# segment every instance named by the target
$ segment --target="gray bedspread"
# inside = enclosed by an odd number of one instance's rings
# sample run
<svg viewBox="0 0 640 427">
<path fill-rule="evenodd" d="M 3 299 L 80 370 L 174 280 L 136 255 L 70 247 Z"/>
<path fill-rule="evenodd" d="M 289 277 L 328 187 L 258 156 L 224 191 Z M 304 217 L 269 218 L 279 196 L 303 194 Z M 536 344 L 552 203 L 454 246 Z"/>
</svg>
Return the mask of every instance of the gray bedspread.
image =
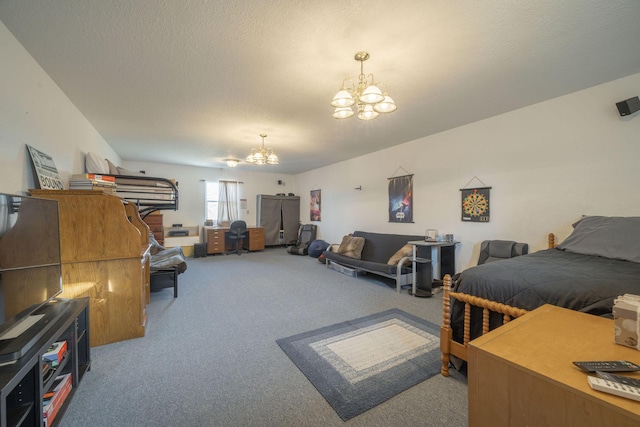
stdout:
<svg viewBox="0 0 640 427">
<path fill-rule="evenodd" d="M 527 255 L 481 265 L 464 270 L 454 285 L 454 291 L 473 295 L 528 310 L 532 310 L 546 303 L 600 316 L 611 316 L 614 298 L 625 293 L 640 294 L 640 263 L 618 260 L 596 256 L 578 254 L 556 249 L 549 249 Z M 456 341 L 462 342 L 463 332 L 462 328 L 464 305 L 454 300 L 452 307 L 452 319 L 453 336 Z M 481 334 L 481 309 L 472 309 L 472 321 L 471 340 Z M 493 313 L 490 319 L 490 330 L 501 325 L 501 316 Z"/>
</svg>

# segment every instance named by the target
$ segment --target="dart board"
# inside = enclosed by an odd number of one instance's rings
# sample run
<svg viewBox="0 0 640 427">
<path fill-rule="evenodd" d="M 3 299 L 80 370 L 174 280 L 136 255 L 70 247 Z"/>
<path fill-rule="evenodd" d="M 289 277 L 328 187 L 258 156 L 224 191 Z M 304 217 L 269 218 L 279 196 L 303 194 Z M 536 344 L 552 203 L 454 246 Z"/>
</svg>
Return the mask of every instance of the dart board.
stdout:
<svg viewBox="0 0 640 427">
<path fill-rule="evenodd" d="M 462 189 L 462 221 L 477 222 L 489 222 L 490 215 L 489 208 L 489 193 L 490 187 L 486 188 Z"/>
</svg>

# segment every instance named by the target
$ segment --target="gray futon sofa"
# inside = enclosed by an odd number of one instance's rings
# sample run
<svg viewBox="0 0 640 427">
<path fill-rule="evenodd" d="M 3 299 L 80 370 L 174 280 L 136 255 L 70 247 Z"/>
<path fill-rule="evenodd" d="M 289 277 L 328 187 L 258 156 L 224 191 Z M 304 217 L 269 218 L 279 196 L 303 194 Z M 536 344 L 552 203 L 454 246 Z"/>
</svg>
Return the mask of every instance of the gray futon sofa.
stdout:
<svg viewBox="0 0 640 427">
<path fill-rule="evenodd" d="M 342 255 L 329 249 L 323 253 L 327 266 L 331 268 L 331 264 L 335 264 L 393 279 L 396 283 L 396 289 L 399 293 L 402 286 L 412 284 L 412 266 L 410 261 L 412 254 L 412 245 L 406 245 L 408 241 L 424 240 L 424 236 L 389 234 L 355 231 L 352 237 L 364 237 L 364 245 L 361 252 L 360 259 Z M 390 259 L 401 249 L 403 249 L 401 254 L 396 255 L 397 262 L 389 264 Z M 429 254 L 425 257 L 419 254 L 422 258 L 430 258 Z M 432 278 L 427 278 L 429 284 Z"/>
</svg>

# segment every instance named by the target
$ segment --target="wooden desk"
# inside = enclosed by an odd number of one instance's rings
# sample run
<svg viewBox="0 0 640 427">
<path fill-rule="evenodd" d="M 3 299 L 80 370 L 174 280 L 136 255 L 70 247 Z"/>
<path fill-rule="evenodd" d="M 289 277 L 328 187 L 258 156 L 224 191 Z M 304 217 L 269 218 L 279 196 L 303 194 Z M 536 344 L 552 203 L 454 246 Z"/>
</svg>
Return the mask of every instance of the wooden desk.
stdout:
<svg viewBox="0 0 640 427">
<path fill-rule="evenodd" d="M 640 364 L 640 351 L 613 343 L 614 327 L 612 320 L 549 305 L 545 305 L 485 335 L 470 342 L 468 368 L 469 426 L 640 426 L 640 403 L 632 400 L 593 390 L 588 385 L 587 374 L 573 365 L 572 361 L 605 360 L 628 360 Z M 627 375 L 640 378 L 640 372 Z"/>
<path fill-rule="evenodd" d="M 233 242 L 226 238 L 226 235 L 229 230 L 229 227 L 205 227 L 205 233 L 207 249 L 207 254 L 217 254 L 235 250 Z M 264 250 L 265 246 L 264 237 L 264 227 L 248 227 L 247 239 L 244 240 L 242 247 L 250 251 Z"/>
</svg>

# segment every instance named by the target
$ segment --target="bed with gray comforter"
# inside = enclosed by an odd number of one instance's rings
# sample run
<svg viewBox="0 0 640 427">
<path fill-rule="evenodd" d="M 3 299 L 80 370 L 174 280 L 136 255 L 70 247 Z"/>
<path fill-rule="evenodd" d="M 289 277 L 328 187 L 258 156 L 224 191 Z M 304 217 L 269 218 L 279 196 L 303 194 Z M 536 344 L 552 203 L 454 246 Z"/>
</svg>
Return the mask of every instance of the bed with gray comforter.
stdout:
<svg viewBox="0 0 640 427">
<path fill-rule="evenodd" d="M 544 304 L 551 304 L 599 316 L 611 316 L 615 297 L 628 293 L 640 295 L 640 217 L 591 217 L 585 217 L 575 224 L 573 233 L 556 248 L 541 251 L 501 261 L 481 265 L 464 270 L 454 284 L 454 291 L 528 310 L 532 310 Z M 462 343 L 464 304 L 454 299 L 451 308 L 451 326 L 454 341 Z M 481 333 L 482 309 L 472 306 L 471 325 L 471 339 L 478 337 Z M 490 330 L 502 325 L 502 316 L 491 312 Z"/>
</svg>

